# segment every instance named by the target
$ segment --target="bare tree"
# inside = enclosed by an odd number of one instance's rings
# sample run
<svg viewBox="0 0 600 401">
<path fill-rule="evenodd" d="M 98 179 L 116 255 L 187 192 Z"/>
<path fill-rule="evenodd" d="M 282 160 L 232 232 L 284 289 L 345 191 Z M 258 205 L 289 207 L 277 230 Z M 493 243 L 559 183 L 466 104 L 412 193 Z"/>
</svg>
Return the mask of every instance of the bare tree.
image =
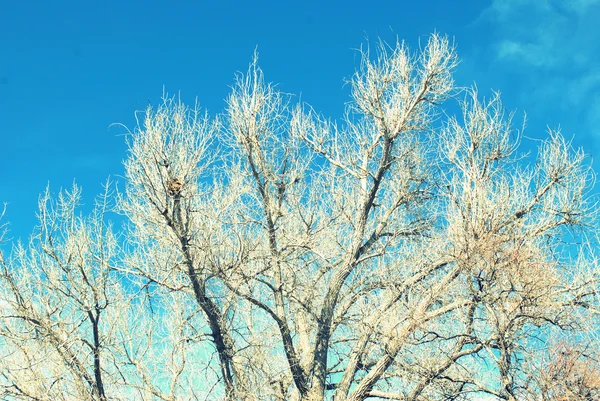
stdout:
<svg viewBox="0 0 600 401">
<path fill-rule="evenodd" d="M 600 365 L 597 358 L 597 350 L 584 346 L 574 347 L 573 345 L 555 344 L 550 349 L 551 353 L 545 357 L 547 358 L 536 365 L 537 369 L 530 384 L 534 388 L 541 393 L 541 398 L 533 396 L 534 399 L 565 401 L 578 400 L 585 401 L 598 399 L 600 395 Z"/>
<path fill-rule="evenodd" d="M 117 208 L 130 222 L 118 239 L 103 228 L 105 208 L 86 219 L 74 218 L 74 202 L 59 196 L 60 213 L 41 205 L 41 233 L 29 247 L 20 247 L 3 263 L 1 343 L 8 345 L 0 382 L 7 397 L 18 399 L 190 399 L 334 401 L 391 400 L 466 400 L 481 397 L 503 400 L 542 400 L 567 394 L 548 385 L 556 376 L 581 382 L 580 398 L 597 391 L 593 347 L 597 347 L 600 271 L 597 260 L 597 206 L 589 193 L 595 177 L 584 155 L 554 130 L 540 144 L 537 160 L 519 152 L 523 132 L 514 128 L 497 95 L 483 102 L 475 90 L 458 91 L 451 78 L 458 59 L 449 39 L 433 34 L 424 48 L 412 54 L 403 43 L 378 45 L 374 60 L 367 49 L 351 81 L 352 98 L 343 121 L 331 122 L 266 82 L 255 58 L 246 74 L 238 74 L 224 114 L 215 119 L 170 97 L 155 109 L 149 107 L 136 130 L 129 135 L 125 193 L 119 196 Z M 461 117 L 446 117 L 442 102 L 463 97 Z M 554 358 L 552 340 L 562 338 L 570 358 Z M 53 363 L 39 365 L 45 354 Z"/>
<path fill-rule="evenodd" d="M 48 192 L 40 198 L 40 228 L 27 247 L 18 244 L 9 262 L 2 259 L 1 325 L 2 357 L 3 395 L 26 399 L 83 399 L 106 400 L 106 385 L 113 382 L 101 368 L 101 363 L 109 363 L 102 351 L 106 338 L 102 331 L 111 325 L 107 311 L 116 299 L 113 289 L 117 284 L 109 275 L 109 265 L 116 255 L 115 238 L 107 233 L 102 216 L 106 204 L 99 204 L 97 210 L 87 220 L 79 219 L 74 211 L 81 193 L 76 185 L 71 192 L 62 192 L 56 202 L 52 202 Z"/>
</svg>

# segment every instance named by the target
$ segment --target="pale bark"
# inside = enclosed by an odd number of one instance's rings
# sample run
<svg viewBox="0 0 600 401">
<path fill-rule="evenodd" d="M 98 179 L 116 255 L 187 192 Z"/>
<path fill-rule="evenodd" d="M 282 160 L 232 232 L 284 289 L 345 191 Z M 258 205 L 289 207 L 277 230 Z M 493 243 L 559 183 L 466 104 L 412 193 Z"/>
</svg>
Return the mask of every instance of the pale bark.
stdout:
<svg viewBox="0 0 600 401">
<path fill-rule="evenodd" d="M 361 51 L 361 64 L 350 80 L 352 97 L 344 119 L 331 122 L 266 82 L 255 57 L 246 74 L 238 74 L 223 115 L 215 119 L 170 97 L 147 111 L 139 126 L 129 133 L 124 193 L 113 196 L 109 188 L 89 217 L 78 215 L 79 190 L 44 196 L 40 204 L 40 228 L 27 246 L 16 246 L 8 258 L 0 252 L 0 398 L 107 401 L 112 399 L 265 401 L 468 400 L 484 394 L 492 399 L 535 401 L 596 395 L 598 321 L 600 272 L 597 260 L 597 204 L 588 193 L 594 175 L 584 154 L 553 130 L 542 140 L 537 161 L 530 164 L 519 152 L 523 132 L 515 130 L 497 95 L 482 103 L 474 89 L 467 92 L 460 117 L 447 116 L 440 104 L 458 95 L 451 76 L 459 61 L 449 39 L 433 34 L 425 47 L 412 54 L 404 44 L 380 44 L 375 53 Z M 116 233 L 105 222 L 113 209 L 127 217 L 127 226 Z M 564 344 L 570 358 L 553 358 L 553 344 Z M 552 383 L 556 378 L 578 385 L 576 394 Z M 539 368 L 545 364 L 553 368 L 544 374 Z"/>
</svg>

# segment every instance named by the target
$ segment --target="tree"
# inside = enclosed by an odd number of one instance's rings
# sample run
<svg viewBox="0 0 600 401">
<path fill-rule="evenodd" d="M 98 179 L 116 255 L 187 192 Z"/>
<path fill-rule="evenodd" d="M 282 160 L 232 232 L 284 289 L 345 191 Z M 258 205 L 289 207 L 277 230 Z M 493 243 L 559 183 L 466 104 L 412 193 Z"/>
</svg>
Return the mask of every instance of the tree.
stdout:
<svg viewBox="0 0 600 401">
<path fill-rule="evenodd" d="M 548 388 L 548 377 L 595 373 L 598 321 L 597 205 L 590 194 L 594 174 L 582 150 L 576 150 L 556 131 L 549 131 L 534 162 L 519 152 L 523 131 L 515 130 L 497 95 L 481 102 L 475 89 L 460 91 L 451 78 L 458 61 L 453 47 L 445 37 L 432 35 L 425 48 L 413 55 L 404 44 L 379 45 L 375 59 L 365 50 L 358 70 L 350 80 L 352 99 L 342 123 L 331 122 L 266 82 L 255 58 L 246 74 L 238 74 L 224 114 L 215 119 L 170 97 L 156 108 L 149 107 L 139 127 L 129 133 L 124 194 L 113 195 L 110 184 L 90 217 L 77 216 L 78 189 L 60 194 L 55 205 L 47 193 L 41 200 L 39 230 L 27 246 L 17 245 L 9 258 L 2 258 L 0 297 L 1 387 L 4 399 L 188 399 L 340 401 L 385 400 L 468 400 L 484 396 L 501 400 L 544 400 L 552 394 L 565 394 Z M 129 224 L 115 234 L 105 216 L 114 209 L 125 215 Z M 576 369 L 553 357 L 558 338 L 576 360 Z M 462 115 L 454 118 L 443 113 L 442 102 L 462 97 Z M 597 392 L 597 379 L 586 378 L 579 383 Z"/>
<path fill-rule="evenodd" d="M 536 387 L 540 389 L 544 401 L 549 400 L 568 401 L 580 400 L 584 401 L 598 399 L 600 395 L 600 365 L 597 358 L 597 350 L 579 349 L 566 345 L 553 347 L 553 352 L 536 374 Z"/>
</svg>

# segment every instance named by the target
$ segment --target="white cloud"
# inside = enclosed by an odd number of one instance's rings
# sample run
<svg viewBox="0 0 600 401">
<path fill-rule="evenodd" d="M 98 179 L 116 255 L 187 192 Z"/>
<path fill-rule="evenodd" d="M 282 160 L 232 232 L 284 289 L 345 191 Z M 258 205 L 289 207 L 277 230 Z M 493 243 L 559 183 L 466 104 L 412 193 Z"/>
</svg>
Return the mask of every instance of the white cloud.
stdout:
<svg viewBox="0 0 600 401">
<path fill-rule="evenodd" d="M 517 78 L 514 90 L 519 92 L 519 100 L 530 107 L 532 103 L 539 113 L 554 118 L 557 112 L 574 121 L 571 125 L 576 132 L 568 132 L 567 135 L 575 133 L 594 140 L 596 148 L 600 148 L 600 70 L 600 0 L 493 0 L 489 7 L 483 11 L 476 23 L 489 29 L 491 41 L 485 44 L 485 53 L 493 62 L 491 67 L 497 73 Z"/>
<path fill-rule="evenodd" d="M 501 59 L 511 59 L 550 69 L 571 66 L 586 66 L 595 55 L 591 51 L 597 47 L 596 38 L 587 28 L 597 25 L 595 16 L 600 16 L 600 0 L 575 0 L 565 1 L 537 0 L 494 0 L 488 9 L 484 11 L 483 16 L 495 27 L 499 41 L 495 44 L 496 56 Z"/>
<path fill-rule="evenodd" d="M 550 53 L 546 51 L 547 47 L 532 43 L 526 43 L 513 40 L 503 40 L 496 45 L 497 58 L 508 60 L 519 60 L 537 67 L 542 67 L 556 65 L 559 60 Z"/>
</svg>

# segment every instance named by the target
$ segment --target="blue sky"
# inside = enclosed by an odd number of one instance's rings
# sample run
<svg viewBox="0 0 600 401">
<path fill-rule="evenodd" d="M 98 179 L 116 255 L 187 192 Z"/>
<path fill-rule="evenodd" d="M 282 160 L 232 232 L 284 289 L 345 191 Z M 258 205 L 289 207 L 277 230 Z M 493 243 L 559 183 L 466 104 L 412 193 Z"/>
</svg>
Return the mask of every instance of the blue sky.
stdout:
<svg viewBox="0 0 600 401">
<path fill-rule="evenodd" d="M 4 1 L 0 2 L 0 150 L 4 162 L 0 177 L 0 202 L 9 202 L 5 220 L 11 223 L 11 238 L 24 238 L 34 229 L 38 195 L 49 182 L 54 191 L 71 185 L 74 179 L 83 186 L 85 202 L 90 203 L 108 177 L 122 174 L 122 161 L 127 154 L 121 127 L 109 127 L 113 122 L 135 128 L 134 112 L 159 101 L 164 87 L 170 94 L 180 91 L 183 101 L 193 102 L 196 97 L 212 116 L 221 112 L 236 71 L 245 70 L 257 46 L 267 79 L 280 84 L 283 91 L 302 95 L 302 99 L 332 118 L 340 118 L 349 92 L 343 79 L 350 76 L 358 60 L 356 48 L 378 37 L 394 42 L 396 35 L 414 47 L 434 30 L 455 38 L 462 61 L 455 78 L 461 86 L 476 82 L 482 95 L 489 94 L 491 89 L 501 90 L 506 108 L 528 113 L 527 137 L 541 138 L 548 127 L 561 126 L 563 133 L 598 159 L 600 148 L 600 0 L 401 1 L 223 1 L 219 2 L 181 1 Z"/>
</svg>

